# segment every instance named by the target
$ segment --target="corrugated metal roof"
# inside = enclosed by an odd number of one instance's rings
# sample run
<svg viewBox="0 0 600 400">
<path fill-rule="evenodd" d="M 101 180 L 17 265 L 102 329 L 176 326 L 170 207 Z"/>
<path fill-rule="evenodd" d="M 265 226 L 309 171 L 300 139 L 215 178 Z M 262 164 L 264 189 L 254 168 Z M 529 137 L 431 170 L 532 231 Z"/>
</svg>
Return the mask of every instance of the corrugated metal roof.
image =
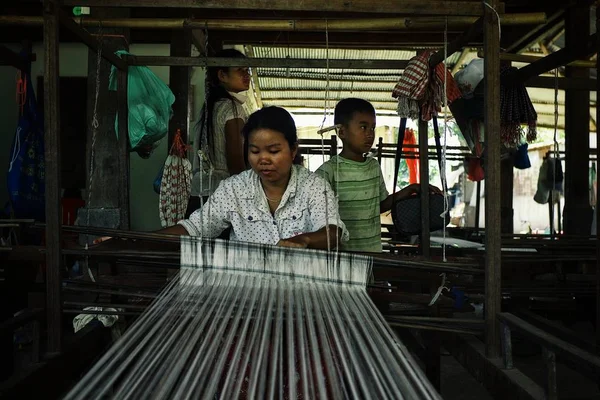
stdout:
<svg viewBox="0 0 600 400">
<path fill-rule="evenodd" d="M 255 57 L 260 58 L 285 58 L 287 57 L 295 59 L 325 59 L 329 56 L 329 59 L 340 59 L 345 60 L 349 59 L 358 60 L 407 60 L 416 55 L 416 51 L 396 50 L 368 50 L 346 49 L 338 49 L 332 48 L 328 49 L 322 48 L 279 47 L 269 47 L 255 46 L 253 48 Z M 325 43 L 325 36 L 322 41 Z"/>
</svg>

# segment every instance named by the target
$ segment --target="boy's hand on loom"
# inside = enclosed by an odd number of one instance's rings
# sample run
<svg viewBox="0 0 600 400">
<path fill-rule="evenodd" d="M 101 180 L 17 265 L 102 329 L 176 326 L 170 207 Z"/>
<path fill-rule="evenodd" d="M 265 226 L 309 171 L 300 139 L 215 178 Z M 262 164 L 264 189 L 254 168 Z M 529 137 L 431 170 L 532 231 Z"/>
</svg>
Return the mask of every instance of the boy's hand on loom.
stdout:
<svg viewBox="0 0 600 400">
<path fill-rule="evenodd" d="M 277 246 L 285 247 L 306 248 L 308 247 L 308 241 L 306 236 L 302 235 L 297 236 L 286 239 L 281 239 L 277 244 Z"/>
</svg>

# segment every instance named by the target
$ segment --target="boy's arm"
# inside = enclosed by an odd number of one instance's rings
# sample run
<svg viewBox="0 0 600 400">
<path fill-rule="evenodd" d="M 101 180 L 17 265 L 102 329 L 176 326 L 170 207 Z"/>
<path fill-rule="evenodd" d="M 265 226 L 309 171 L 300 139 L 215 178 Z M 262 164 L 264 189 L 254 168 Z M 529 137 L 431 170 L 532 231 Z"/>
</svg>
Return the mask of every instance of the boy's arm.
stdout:
<svg viewBox="0 0 600 400">
<path fill-rule="evenodd" d="M 399 200 L 405 199 L 410 197 L 416 194 L 420 193 L 420 184 L 412 184 L 395 193 L 390 195 L 384 200 L 380 204 L 380 212 L 383 213 L 391 210 L 393 203 Z M 429 185 L 429 189 L 430 193 L 441 194 L 441 190 L 433 185 Z"/>
</svg>

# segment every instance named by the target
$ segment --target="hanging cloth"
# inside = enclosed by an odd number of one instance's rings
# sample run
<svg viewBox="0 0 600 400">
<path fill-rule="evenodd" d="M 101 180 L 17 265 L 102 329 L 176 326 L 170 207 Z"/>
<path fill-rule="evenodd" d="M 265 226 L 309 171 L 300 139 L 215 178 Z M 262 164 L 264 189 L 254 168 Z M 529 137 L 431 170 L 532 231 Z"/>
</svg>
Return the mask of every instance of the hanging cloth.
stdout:
<svg viewBox="0 0 600 400">
<path fill-rule="evenodd" d="M 14 139 L 11 147 L 9 156 L 10 162 L 8 167 L 7 180 L 10 207 L 9 214 L 16 218 L 32 218 L 38 221 L 45 221 L 45 166 L 43 118 L 38 109 L 30 72 L 31 65 L 28 57 L 23 57 L 27 65 L 27 71 L 21 72 L 21 78 L 25 83 L 25 97 L 22 102 L 22 114 L 19 119 Z"/>
<path fill-rule="evenodd" d="M 163 174 L 160 186 L 159 205 L 159 213 L 162 226 L 166 227 L 174 225 L 180 220 L 184 218 L 188 203 L 191 191 L 192 167 L 186 155 L 187 147 L 184 143 L 181 136 L 181 131 L 178 129 L 164 166 Z"/>
<path fill-rule="evenodd" d="M 530 143 L 536 139 L 537 135 L 536 127 L 537 121 L 537 115 L 524 84 L 520 82 L 511 81 L 508 85 L 502 79 L 518 69 L 514 67 L 503 67 L 500 71 L 502 83 L 500 87 L 500 103 L 501 135 L 502 141 L 506 146 L 513 147 L 517 146 L 525 140 Z M 525 138 L 521 125 L 527 125 L 528 129 Z"/>
<path fill-rule="evenodd" d="M 409 173 L 409 184 L 419 183 L 419 161 L 418 159 L 419 153 L 417 148 L 412 146 L 418 145 L 417 144 L 416 136 L 414 130 L 407 128 L 405 132 L 403 143 L 403 150 L 405 153 L 413 151 L 416 157 L 412 158 L 405 158 Z"/>
<path fill-rule="evenodd" d="M 445 67 L 443 63 L 439 63 L 434 69 L 432 79 L 430 79 L 427 91 L 428 95 L 425 96 L 425 100 L 421 107 L 422 114 L 422 118 L 425 122 L 431 120 L 433 116 L 437 116 L 445 104 L 445 100 L 447 97 L 448 105 L 452 104 L 455 100 L 461 98 L 462 94 L 450 71 Z M 444 80 L 446 80 L 446 96 L 444 96 Z"/>
<path fill-rule="evenodd" d="M 407 65 L 394 88 L 391 96 L 398 99 L 398 105 L 397 109 L 398 115 L 402 118 L 409 118 L 415 120 L 419 119 L 420 109 L 420 105 L 426 94 L 430 74 L 429 63 L 430 51 L 426 51 L 410 59 Z"/>
</svg>

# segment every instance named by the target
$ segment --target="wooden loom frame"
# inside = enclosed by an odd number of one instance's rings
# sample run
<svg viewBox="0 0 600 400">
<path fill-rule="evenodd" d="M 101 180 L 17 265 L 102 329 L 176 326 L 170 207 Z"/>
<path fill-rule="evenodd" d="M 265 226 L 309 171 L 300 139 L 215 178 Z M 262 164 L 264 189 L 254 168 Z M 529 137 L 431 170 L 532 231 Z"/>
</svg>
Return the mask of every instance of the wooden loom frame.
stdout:
<svg viewBox="0 0 600 400">
<path fill-rule="evenodd" d="M 58 28 L 61 23 L 74 32 L 90 47 L 95 49 L 95 41 L 77 25 L 68 21 L 60 12 L 58 0 L 44 0 L 45 102 L 46 180 L 47 294 L 48 348 L 50 353 L 61 352 L 60 263 L 61 259 L 60 188 L 60 154 L 58 94 Z M 486 141 L 489 149 L 486 160 L 486 251 L 485 264 L 486 286 L 486 333 L 485 354 L 490 360 L 499 356 L 500 326 L 496 317 L 500 311 L 501 237 L 500 225 L 500 135 L 496 134 L 500 121 L 499 107 L 493 102 L 485 102 L 485 127 L 488 134 Z M 119 198 L 123 227 L 128 228 L 128 172 L 129 158 L 127 148 L 127 103 L 126 94 L 128 65 L 135 65 L 142 62 L 147 65 L 167 65 L 180 66 L 201 61 L 187 61 L 164 57 L 140 58 L 122 60 L 108 59 L 119 69 L 118 74 L 120 174 L 118 184 L 122 192 Z M 500 53 L 497 17 L 489 9 L 473 2 L 462 2 L 464 7 L 460 12 L 468 15 L 483 16 L 480 22 L 483 26 L 486 73 L 485 82 L 485 98 L 499 98 L 499 79 Z M 66 0 L 64 4 L 71 5 L 137 7 L 198 7 L 213 8 L 248 6 L 252 1 L 208 1 L 201 3 L 193 0 L 173 1 L 137 0 Z M 459 13 L 456 3 L 450 6 L 447 2 L 438 1 L 432 2 L 432 7 L 425 9 L 420 1 L 406 1 L 394 4 L 394 10 L 390 10 L 388 4 L 385 11 L 405 12 L 415 14 L 451 15 Z M 538 73 L 544 68 L 548 70 L 578 58 L 579 53 L 561 57 L 546 57 L 534 63 L 530 71 Z M 327 10 L 378 12 L 368 0 L 351 3 L 335 1 Z M 284 5 L 294 4 L 294 10 L 322 10 L 323 5 L 321 1 L 294 3 L 275 1 L 272 7 L 276 9 L 288 10 Z M 499 0 L 491 0 L 487 3 L 503 12 Z M 421 167 L 422 174 L 429 169 L 427 158 L 423 157 Z M 600 309 L 600 264 L 598 264 L 598 303 Z M 426 135 L 425 125 L 419 124 L 419 136 Z M 419 152 L 428 154 L 427 144 L 425 140 Z M 422 175 L 422 185 L 426 187 L 428 175 Z M 600 259 L 600 235 L 597 243 L 598 259 Z M 249 65 L 256 61 L 250 59 L 241 65 Z M 278 66 L 285 66 L 285 60 L 278 60 Z M 424 219 L 424 227 L 428 225 L 427 214 Z M 521 72 L 521 79 L 526 79 L 525 72 Z M 597 107 L 597 118 L 600 118 L 600 112 Z M 422 208 L 427 209 L 426 199 Z M 428 249 L 427 239 L 423 248 Z M 428 232 L 424 232 L 424 237 L 428 237 Z"/>
</svg>

